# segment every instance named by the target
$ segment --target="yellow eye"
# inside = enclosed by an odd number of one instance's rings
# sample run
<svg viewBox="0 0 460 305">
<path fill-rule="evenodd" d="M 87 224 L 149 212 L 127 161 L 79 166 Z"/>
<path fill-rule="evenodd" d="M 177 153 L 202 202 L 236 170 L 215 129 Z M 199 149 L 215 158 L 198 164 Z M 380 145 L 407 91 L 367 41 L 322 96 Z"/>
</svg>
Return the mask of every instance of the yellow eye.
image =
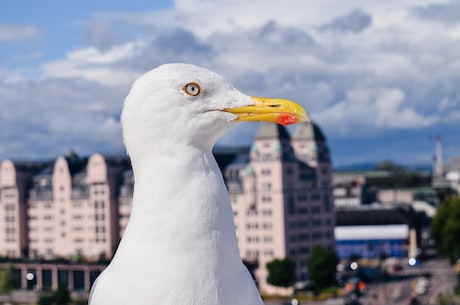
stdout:
<svg viewBox="0 0 460 305">
<path fill-rule="evenodd" d="M 194 82 L 192 82 L 184 85 L 183 90 L 185 93 L 191 96 L 196 96 L 200 94 L 200 89 L 201 91 L 199 84 Z"/>
</svg>

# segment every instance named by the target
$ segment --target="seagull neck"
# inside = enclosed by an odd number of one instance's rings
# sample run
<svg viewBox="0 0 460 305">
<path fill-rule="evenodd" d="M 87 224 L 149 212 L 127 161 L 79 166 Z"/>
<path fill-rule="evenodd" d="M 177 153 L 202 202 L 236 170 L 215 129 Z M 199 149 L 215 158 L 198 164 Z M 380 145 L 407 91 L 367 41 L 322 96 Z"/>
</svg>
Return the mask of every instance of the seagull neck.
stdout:
<svg viewBox="0 0 460 305">
<path fill-rule="evenodd" d="M 148 245 L 162 244 L 162 248 L 167 244 L 178 243 L 186 246 L 191 240 L 197 240 L 216 235 L 225 244 L 235 246 L 233 250 L 237 251 L 235 231 L 233 221 L 233 214 L 221 173 L 210 150 L 206 151 L 189 146 L 186 150 L 180 149 L 167 154 L 162 154 L 142 160 L 134 160 L 133 165 L 135 184 L 131 217 L 123 238 L 129 241 L 130 246 L 150 247 Z"/>
</svg>

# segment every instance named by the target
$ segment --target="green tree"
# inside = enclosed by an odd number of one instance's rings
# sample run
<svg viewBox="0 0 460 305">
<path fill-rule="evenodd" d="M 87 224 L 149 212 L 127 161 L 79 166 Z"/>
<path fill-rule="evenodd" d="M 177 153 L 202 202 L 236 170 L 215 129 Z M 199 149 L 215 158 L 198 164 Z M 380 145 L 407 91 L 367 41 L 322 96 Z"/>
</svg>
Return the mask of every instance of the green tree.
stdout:
<svg viewBox="0 0 460 305">
<path fill-rule="evenodd" d="M 40 305 L 53 305 L 53 298 L 52 296 L 48 294 L 43 294 L 45 295 L 41 295 L 39 299 L 37 304 Z"/>
<path fill-rule="evenodd" d="M 53 296 L 54 303 L 57 305 L 67 305 L 71 302 L 70 293 L 68 289 L 65 285 L 59 285 L 57 291 L 54 292 L 52 296 Z"/>
<path fill-rule="evenodd" d="M 67 288 L 67 287 L 63 285 L 59 285 L 58 290 L 55 291 L 51 293 L 48 292 L 40 296 L 39 300 L 38 301 L 38 305 L 66 305 L 70 304 L 71 299 L 70 297 L 70 293 Z"/>
<path fill-rule="evenodd" d="M 14 267 L 10 266 L 6 269 L 4 269 L 0 270 L 0 293 L 9 293 L 14 287 L 14 279 L 13 268 Z"/>
<path fill-rule="evenodd" d="M 442 203 L 431 223 L 431 230 L 432 236 L 436 243 L 437 250 L 441 253 L 449 257 L 452 263 L 456 261 L 460 256 L 460 197 L 451 197 Z"/>
<path fill-rule="evenodd" d="M 331 286 L 335 284 L 336 267 L 339 261 L 338 257 L 334 251 L 328 250 L 323 247 L 319 245 L 315 245 L 312 249 L 308 263 L 308 271 L 310 279 L 311 279 L 314 291 L 317 294 L 322 290 Z"/>
<path fill-rule="evenodd" d="M 280 287 L 288 287 L 293 284 L 295 277 L 295 264 L 292 260 L 288 258 L 282 259 L 275 259 L 267 263 L 266 266 L 268 273 L 267 282 L 272 285 Z"/>
</svg>

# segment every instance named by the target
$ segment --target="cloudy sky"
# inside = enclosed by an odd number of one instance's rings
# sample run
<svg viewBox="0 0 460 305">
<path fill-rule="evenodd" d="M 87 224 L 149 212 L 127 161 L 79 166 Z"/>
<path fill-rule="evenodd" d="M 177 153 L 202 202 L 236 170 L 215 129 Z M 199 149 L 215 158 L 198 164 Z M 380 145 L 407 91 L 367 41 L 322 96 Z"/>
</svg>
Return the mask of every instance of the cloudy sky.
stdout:
<svg viewBox="0 0 460 305">
<path fill-rule="evenodd" d="M 107 154 L 124 153 L 119 120 L 123 100 L 133 80 L 147 70 L 166 62 L 186 62 L 204 66 L 222 75 L 247 94 L 288 98 L 303 104 L 327 135 L 335 166 L 388 159 L 404 164 L 431 163 L 434 147 L 433 136 L 442 135 L 445 160 L 460 154 L 460 2 L 455 0 L 326 0 L 322 1 L 300 0 L 186 0 L 78 1 L 42 0 L 38 1 L 1 1 L 0 6 L 0 159 L 41 159 L 55 157 L 71 149 L 83 155 L 98 151 Z M 246 145 L 252 142 L 257 125 L 246 124 L 238 127 L 220 141 L 219 145 Z"/>
</svg>

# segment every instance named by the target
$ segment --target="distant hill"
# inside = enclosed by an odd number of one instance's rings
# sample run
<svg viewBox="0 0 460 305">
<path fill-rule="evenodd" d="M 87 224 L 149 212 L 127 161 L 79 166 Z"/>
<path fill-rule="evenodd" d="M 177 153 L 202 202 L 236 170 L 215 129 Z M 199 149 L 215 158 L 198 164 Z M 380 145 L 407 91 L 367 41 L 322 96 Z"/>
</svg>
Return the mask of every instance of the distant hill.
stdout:
<svg viewBox="0 0 460 305">
<path fill-rule="evenodd" d="M 367 162 L 363 163 L 360 163 L 344 165 L 335 166 L 333 171 L 365 171 L 375 169 L 379 162 Z M 412 170 L 419 170 L 426 171 L 430 173 L 432 172 L 432 165 L 428 164 L 397 164 L 405 168 Z"/>
</svg>

